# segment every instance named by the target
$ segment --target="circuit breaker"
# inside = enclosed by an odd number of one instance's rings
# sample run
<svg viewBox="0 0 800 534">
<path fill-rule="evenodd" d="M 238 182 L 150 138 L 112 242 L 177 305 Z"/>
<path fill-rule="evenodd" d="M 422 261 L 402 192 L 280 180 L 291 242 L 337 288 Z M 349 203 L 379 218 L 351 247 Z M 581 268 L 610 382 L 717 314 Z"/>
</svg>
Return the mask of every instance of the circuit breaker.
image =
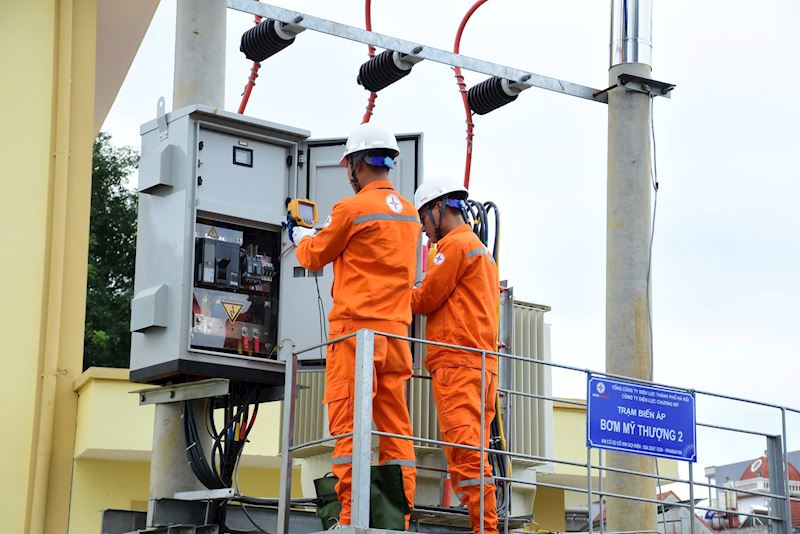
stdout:
<svg viewBox="0 0 800 534">
<path fill-rule="evenodd" d="M 286 203 L 291 198 L 309 198 L 317 203 L 321 221 L 325 220 L 335 202 L 352 193 L 344 170 L 337 166 L 346 139 L 309 140 L 309 131 L 202 106 L 192 106 L 159 116 L 141 127 L 142 145 L 139 175 L 139 207 L 134 297 L 131 306 L 131 380 L 139 382 L 159 383 L 214 377 L 264 384 L 282 384 L 284 363 L 278 360 L 278 346 L 287 341 L 298 349 L 314 345 L 325 339 L 325 327 L 331 304 L 332 266 L 314 274 L 298 266 L 292 245 L 280 224 L 286 220 Z M 390 177 L 402 195 L 411 198 L 421 175 L 421 135 L 398 136 L 401 155 Z M 323 359 L 324 349 L 301 355 L 305 359 Z"/>
</svg>

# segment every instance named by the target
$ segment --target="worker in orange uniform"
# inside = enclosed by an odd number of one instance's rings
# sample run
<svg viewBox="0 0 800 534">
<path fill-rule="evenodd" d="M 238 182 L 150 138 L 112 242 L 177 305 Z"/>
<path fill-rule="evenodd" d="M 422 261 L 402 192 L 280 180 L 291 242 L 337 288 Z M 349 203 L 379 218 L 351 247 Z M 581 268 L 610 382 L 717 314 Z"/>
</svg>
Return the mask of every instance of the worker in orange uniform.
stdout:
<svg viewBox="0 0 800 534">
<path fill-rule="evenodd" d="M 339 166 L 346 167 L 351 186 L 356 194 L 335 204 L 322 230 L 315 234 L 314 230 L 298 227 L 292 228 L 292 238 L 297 247 L 296 256 L 300 264 L 308 270 L 317 271 L 333 261 L 334 278 L 332 290 L 333 306 L 329 316 L 329 337 L 335 339 L 361 329 L 407 336 L 411 318 L 411 291 L 416 277 L 417 253 L 420 235 L 420 221 L 414 206 L 395 190 L 387 175 L 400 151 L 392 133 L 370 123 L 359 125 L 349 138 Z M 406 383 L 411 378 L 412 360 L 408 341 L 376 336 L 374 345 L 373 418 L 379 431 L 411 436 L 412 432 L 405 394 Z M 355 354 L 356 344 L 355 336 L 329 346 L 327 350 L 325 401 L 328 405 L 329 427 L 332 436 L 353 432 Z M 415 456 L 412 441 L 380 436 L 379 463 L 400 465 L 403 473 L 405 493 L 409 508 L 413 508 L 416 480 Z M 339 480 L 336 487 L 338 499 L 342 506 L 339 525 L 346 526 L 351 522 L 352 436 L 336 440 L 332 458 L 332 471 Z"/>
<path fill-rule="evenodd" d="M 491 254 L 465 221 L 461 210 L 469 192 L 456 181 L 435 178 L 424 181 L 415 194 L 414 201 L 428 239 L 438 246 L 423 283 L 412 291 L 412 311 L 427 316 L 426 335 L 428 340 L 490 351 L 497 351 L 499 284 L 497 266 Z M 428 345 L 425 366 L 431 375 L 441 434 L 444 441 L 480 447 L 481 395 L 481 353 Z M 467 506 L 473 531 L 480 532 L 481 454 L 477 451 L 445 446 L 444 452 L 453 486 L 462 504 Z M 494 417 L 498 367 L 496 355 L 486 355 L 484 445 L 489 446 L 490 425 Z M 497 534 L 496 499 L 490 464 L 485 454 L 483 459 L 484 533 Z"/>
</svg>

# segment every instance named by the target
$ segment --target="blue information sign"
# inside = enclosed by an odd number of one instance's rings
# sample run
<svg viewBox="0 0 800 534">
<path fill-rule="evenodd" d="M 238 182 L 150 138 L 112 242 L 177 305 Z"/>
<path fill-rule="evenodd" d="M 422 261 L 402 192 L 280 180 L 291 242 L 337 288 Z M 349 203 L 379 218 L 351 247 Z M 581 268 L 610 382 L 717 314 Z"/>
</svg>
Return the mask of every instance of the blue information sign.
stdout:
<svg viewBox="0 0 800 534">
<path fill-rule="evenodd" d="M 683 391 L 596 376 L 589 376 L 587 387 L 587 446 L 597 448 L 696 462 L 695 407 L 695 394 Z"/>
</svg>

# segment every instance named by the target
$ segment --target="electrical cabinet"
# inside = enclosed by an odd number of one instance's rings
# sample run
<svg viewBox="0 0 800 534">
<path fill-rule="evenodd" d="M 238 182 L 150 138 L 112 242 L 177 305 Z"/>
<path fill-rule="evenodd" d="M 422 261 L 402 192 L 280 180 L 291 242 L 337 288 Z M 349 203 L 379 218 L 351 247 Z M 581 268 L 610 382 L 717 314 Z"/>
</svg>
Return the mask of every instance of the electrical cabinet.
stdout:
<svg viewBox="0 0 800 534">
<path fill-rule="evenodd" d="M 139 209 L 134 297 L 131 306 L 131 380 L 158 383 L 214 377 L 264 384 L 282 384 L 284 363 L 278 360 L 278 345 L 291 342 L 298 350 L 324 341 L 331 300 L 332 266 L 317 273 L 308 272 L 297 263 L 291 243 L 280 225 L 286 220 L 286 204 L 289 198 L 306 197 L 318 203 L 319 229 L 336 201 L 353 194 L 344 170 L 338 166 L 345 139 L 309 140 L 309 131 L 202 106 L 191 106 L 161 116 L 141 126 L 142 145 L 139 175 Z M 410 199 L 421 177 L 421 135 L 398 136 L 401 155 L 390 177 L 402 195 Z M 300 356 L 314 361 L 325 357 L 324 349 Z"/>
<path fill-rule="evenodd" d="M 281 340 L 285 337 L 293 340 L 299 350 L 316 345 L 326 338 L 327 316 L 332 306 L 331 290 L 333 278 L 333 266 L 329 263 L 320 273 L 310 272 L 300 267 L 293 253 L 284 256 L 282 269 L 285 274 L 281 288 L 289 298 L 283 299 L 280 308 Z M 335 203 L 345 197 L 353 195 L 353 191 L 346 176 L 345 171 L 339 164 L 346 139 L 325 139 L 321 140 L 309 140 L 306 145 L 305 158 L 305 173 L 301 174 L 306 197 L 317 203 L 321 227 Z M 414 191 L 422 179 L 422 134 L 397 134 L 400 155 L 389 175 L 394 187 L 406 198 L 412 201 Z M 300 354 L 299 358 L 306 361 L 317 360 L 325 357 L 325 348 Z M 319 320 L 320 314 L 324 315 L 323 322 Z M 418 262 L 418 275 L 422 266 Z M 295 320 L 301 317 L 305 320 Z"/>
</svg>

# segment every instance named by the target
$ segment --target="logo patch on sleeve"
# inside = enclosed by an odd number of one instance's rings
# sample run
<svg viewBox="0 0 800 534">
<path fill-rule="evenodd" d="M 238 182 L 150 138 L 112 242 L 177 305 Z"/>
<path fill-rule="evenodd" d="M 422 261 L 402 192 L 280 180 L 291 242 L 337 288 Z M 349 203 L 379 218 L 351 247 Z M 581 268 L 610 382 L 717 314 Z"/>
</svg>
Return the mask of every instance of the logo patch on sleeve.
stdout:
<svg viewBox="0 0 800 534">
<path fill-rule="evenodd" d="M 330 215 L 328 215 L 323 225 L 323 228 L 326 228 L 331 224 L 332 220 L 332 216 Z"/>
<path fill-rule="evenodd" d="M 388 206 L 393 212 L 398 213 L 402 212 L 403 206 L 399 198 L 396 194 L 390 193 L 386 198 L 386 202 Z"/>
<path fill-rule="evenodd" d="M 440 252 L 434 257 L 433 262 L 436 265 L 440 265 L 444 263 L 445 259 L 445 258 L 444 254 Z"/>
</svg>

